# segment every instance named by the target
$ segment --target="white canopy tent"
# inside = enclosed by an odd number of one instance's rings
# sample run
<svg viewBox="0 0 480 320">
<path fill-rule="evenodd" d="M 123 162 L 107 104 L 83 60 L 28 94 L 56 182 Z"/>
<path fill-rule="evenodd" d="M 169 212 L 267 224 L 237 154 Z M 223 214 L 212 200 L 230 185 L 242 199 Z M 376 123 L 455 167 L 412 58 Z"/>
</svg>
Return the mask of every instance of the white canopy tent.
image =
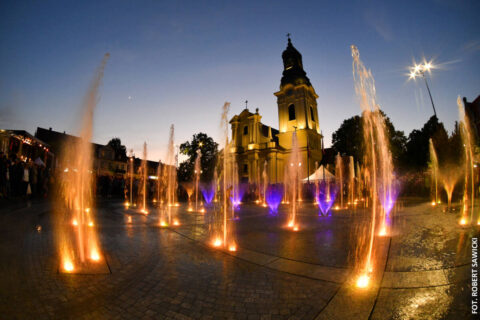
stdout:
<svg viewBox="0 0 480 320">
<path fill-rule="evenodd" d="M 303 182 L 309 182 L 307 181 L 313 182 L 317 180 L 322 181 L 324 180 L 324 173 L 325 175 L 325 181 L 330 181 L 335 180 L 335 175 L 334 175 L 330 172 L 328 170 L 324 169 L 324 166 L 322 165 L 311 175 L 307 178 L 303 179 Z"/>
</svg>

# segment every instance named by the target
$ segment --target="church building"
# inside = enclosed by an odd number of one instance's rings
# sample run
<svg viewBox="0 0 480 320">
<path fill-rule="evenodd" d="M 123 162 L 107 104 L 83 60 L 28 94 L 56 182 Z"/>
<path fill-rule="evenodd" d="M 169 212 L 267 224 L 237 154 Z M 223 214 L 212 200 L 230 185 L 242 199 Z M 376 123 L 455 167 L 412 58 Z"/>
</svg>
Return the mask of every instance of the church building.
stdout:
<svg viewBox="0 0 480 320">
<path fill-rule="evenodd" d="M 233 146 L 231 150 L 235 155 L 239 171 L 240 182 L 258 183 L 263 179 L 262 174 L 265 167 L 269 183 L 283 183 L 286 165 L 298 165 L 301 169 L 300 179 L 308 178 L 315 170 L 315 166 L 322 158 L 321 137 L 316 100 L 318 97 L 303 68 L 302 55 L 292 44 L 288 37 L 288 44 L 282 55 L 284 69 L 280 84 L 280 91 L 273 93 L 277 98 L 279 125 L 278 130 L 261 123 L 261 117 L 257 108 L 255 113 L 250 112 L 247 107 L 239 114 L 234 116 L 230 121 L 232 132 Z M 295 132 L 301 161 L 297 164 L 289 163 L 290 155 L 292 151 L 292 138 Z"/>
</svg>

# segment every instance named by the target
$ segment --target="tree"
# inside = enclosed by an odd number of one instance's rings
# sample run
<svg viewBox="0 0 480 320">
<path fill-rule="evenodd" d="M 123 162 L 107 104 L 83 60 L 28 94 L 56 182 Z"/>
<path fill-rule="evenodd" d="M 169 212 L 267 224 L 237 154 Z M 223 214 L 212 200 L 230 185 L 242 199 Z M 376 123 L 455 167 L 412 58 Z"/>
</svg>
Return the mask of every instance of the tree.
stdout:
<svg viewBox="0 0 480 320">
<path fill-rule="evenodd" d="M 356 161 L 363 162 L 365 153 L 364 148 L 363 118 L 357 115 L 348 119 L 344 120 L 339 129 L 332 134 L 332 147 L 336 153 L 338 152 L 343 155 L 348 155 L 353 156 Z M 389 139 L 389 143 L 392 154 L 392 158 L 393 164 L 397 167 L 401 165 L 401 163 L 405 149 L 406 138 L 403 131 L 397 131 L 391 121 L 382 110 L 380 113 L 383 118 Z"/>
<path fill-rule="evenodd" d="M 115 155 L 115 159 L 120 161 L 124 161 L 127 159 L 126 148 L 124 145 L 122 145 L 120 138 L 116 137 L 114 138 L 112 138 L 107 144 L 107 146 L 111 147 L 114 151 Z"/>
<path fill-rule="evenodd" d="M 405 163 L 411 169 L 422 170 L 427 168 L 429 159 L 429 141 L 431 138 L 436 149 L 437 155 L 439 162 L 443 162 L 445 158 L 449 155 L 449 147 L 448 149 L 449 141 L 448 134 L 444 127 L 443 123 L 439 122 L 437 116 L 432 116 L 424 125 L 420 130 L 414 129 L 409 135 L 406 145 Z"/>
<path fill-rule="evenodd" d="M 332 147 L 335 151 L 335 153 L 339 153 L 345 155 L 349 155 L 354 157 L 355 161 L 363 162 L 363 157 L 364 153 L 363 146 L 363 127 L 362 118 L 358 115 L 345 120 L 344 120 L 339 129 L 336 130 L 332 135 Z"/>
<path fill-rule="evenodd" d="M 183 182 L 192 181 L 194 173 L 194 166 L 197 155 L 197 150 L 201 150 L 201 168 L 202 172 L 200 178 L 200 180 L 205 182 L 213 180 L 214 172 L 218 155 L 218 144 L 210 137 L 204 133 L 198 133 L 193 135 L 192 140 L 185 142 L 180 145 L 180 152 L 183 154 L 188 156 L 188 159 L 181 163 L 178 170 L 178 181 Z"/>
</svg>

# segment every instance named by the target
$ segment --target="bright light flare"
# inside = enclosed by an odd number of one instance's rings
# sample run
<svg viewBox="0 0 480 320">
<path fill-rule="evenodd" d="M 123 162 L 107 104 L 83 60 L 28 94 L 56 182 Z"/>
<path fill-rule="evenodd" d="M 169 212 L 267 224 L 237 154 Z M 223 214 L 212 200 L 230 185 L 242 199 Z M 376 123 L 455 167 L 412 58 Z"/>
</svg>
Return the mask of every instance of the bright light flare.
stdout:
<svg viewBox="0 0 480 320">
<path fill-rule="evenodd" d="M 237 244 L 230 244 L 228 250 L 232 252 L 235 252 L 237 250 L 236 245 Z"/>
<path fill-rule="evenodd" d="M 74 269 L 73 263 L 69 260 L 66 260 L 63 265 L 64 270 L 67 272 L 72 272 Z"/>
<path fill-rule="evenodd" d="M 128 216 L 127 221 L 130 225 L 132 222 L 132 217 L 130 216 Z"/>
<path fill-rule="evenodd" d="M 192 207 L 188 207 L 187 210 L 189 212 L 193 212 L 193 208 Z"/>
<path fill-rule="evenodd" d="M 436 206 L 436 202 L 434 201 L 432 201 L 431 204 L 432 206 Z"/>
<path fill-rule="evenodd" d="M 379 236 L 385 236 L 387 235 L 387 231 L 385 226 L 383 226 L 380 231 L 379 234 Z"/>
<path fill-rule="evenodd" d="M 357 280 L 356 285 L 359 288 L 364 288 L 368 287 L 370 278 L 369 277 L 367 274 L 361 274 Z"/>
<path fill-rule="evenodd" d="M 146 215 L 148 215 L 149 212 L 145 209 L 142 209 L 141 212 L 142 213 Z"/>
<path fill-rule="evenodd" d="M 213 241 L 212 245 L 215 247 L 220 247 L 222 244 L 222 240 L 219 238 L 217 238 Z"/>
<path fill-rule="evenodd" d="M 179 221 L 175 219 L 173 222 L 174 227 L 175 226 L 179 226 L 180 225 Z"/>
<path fill-rule="evenodd" d="M 459 223 L 461 224 L 459 225 L 466 225 L 466 219 L 464 218 L 462 218 Z"/>
<path fill-rule="evenodd" d="M 94 224 L 91 220 L 88 224 L 89 227 L 93 227 L 94 225 Z"/>
<path fill-rule="evenodd" d="M 203 208 L 201 208 L 200 211 L 201 213 L 205 213 L 205 209 Z"/>
<path fill-rule="evenodd" d="M 166 227 L 167 225 L 167 223 L 166 222 L 162 220 L 161 222 L 160 220 L 160 226 L 162 227 Z"/>
<path fill-rule="evenodd" d="M 293 231 L 298 231 L 299 229 L 298 225 L 296 225 L 293 227 Z"/>
<path fill-rule="evenodd" d="M 91 252 L 90 258 L 94 261 L 99 261 L 100 259 L 100 258 L 99 254 L 97 250 L 93 249 Z"/>
<path fill-rule="evenodd" d="M 76 219 L 75 218 L 72 222 L 72 223 L 74 226 L 78 226 L 78 223 Z"/>
</svg>

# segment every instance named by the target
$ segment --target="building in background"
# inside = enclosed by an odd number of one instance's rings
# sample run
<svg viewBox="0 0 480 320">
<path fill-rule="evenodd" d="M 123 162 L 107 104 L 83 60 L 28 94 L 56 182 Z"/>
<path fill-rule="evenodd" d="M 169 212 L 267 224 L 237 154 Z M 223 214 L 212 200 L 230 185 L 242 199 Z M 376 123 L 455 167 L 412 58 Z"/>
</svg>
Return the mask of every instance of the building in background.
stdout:
<svg viewBox="0 0 480 320">
<path fill-rule="evenodd" d="M 232 132 L 233 147 L 230 151 L 235 154 L 241 182 L 260 183 L 265 164 L 270 183 L 278 183 L 283 182 L 285 167 L 292 151 L 292 136 L 296 133 L 300 159 L 301 172 L 300 179 L 308 177 L 315 171 L 316 163 L 320 164 L 322 157 L 321 136 L 316 101 L 318 97 L 303 68 L 302 56 L 288 38 L 288 44 L 286 49 L 282 54 L 284 68 L 279 91 L 273 94 L 277 97 L 279 124 L 279 130 L 272 128 L 261 123 L 261 117 L 257 108 L 255 113 L 251 113 L 247 107 L 238 115 L 234 116 L 230 121 Z"/>
<path fill-rule="evenodd" d="M 8 157 L 13 157 L 21 159 L 23 161 L 37 161 L 37 163 L 41 163 L 50 168 L 54 162 L 55 156 L 51 149 L 50 145 L 42 140 L 37 138 L 26 131 L 22 130 L 8 130 L 0 129 L 0 152 L 2 152 Z"/>
</svg>

